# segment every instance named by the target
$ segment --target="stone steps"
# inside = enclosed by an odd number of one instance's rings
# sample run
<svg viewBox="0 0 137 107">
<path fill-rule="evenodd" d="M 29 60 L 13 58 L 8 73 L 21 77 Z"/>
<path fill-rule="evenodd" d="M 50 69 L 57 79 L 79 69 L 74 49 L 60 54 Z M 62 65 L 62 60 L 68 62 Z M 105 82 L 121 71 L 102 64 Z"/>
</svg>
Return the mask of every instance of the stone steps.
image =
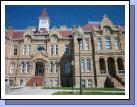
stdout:
<svg viewBox="0 0 137 107">
<path fill-rule="evenodd" d="M 112 82 L 114 83 L 114 87 L 117 87 L 115 88 L 120 87 L 125 87 L 115 78 L 111 77 Z"/>
</svg>

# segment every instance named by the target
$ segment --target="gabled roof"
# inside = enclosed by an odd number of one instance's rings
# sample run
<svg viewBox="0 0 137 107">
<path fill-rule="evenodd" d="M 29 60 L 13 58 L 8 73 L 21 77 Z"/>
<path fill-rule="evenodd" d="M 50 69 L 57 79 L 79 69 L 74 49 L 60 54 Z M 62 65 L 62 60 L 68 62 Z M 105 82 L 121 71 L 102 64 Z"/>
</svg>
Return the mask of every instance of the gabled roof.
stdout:
<svg viewBox="0 0 137 107">
<path fill-rule="evenodd" d="M 47 10 L 46 12 L 46 8 L 45 7 L 42 11 L 41 15 L 39 16 L 42 17 L 47 17 L 48 15 Z"/>
<path fill-rule="evenodd" d="M 60 32 L 59 30 L 60 36 L 61 34 L 63 39 L 71 38 L 72 32 L 72 30 L 60 30 Z"/>
<path fill-rule="evenodd" d="M 12 37 L 12 39 L 21 39 L 23 37 L 23 33 L 25 32 L 21 31 L 14 31 Z"/>
<path fill-rule="evenodd" d="M 82 30 L 86 31 L 90 31 L 90 33 L 93 29 L 93 25 L 94 26 L 97 28 L 99 28 L 99 23 L 88 23 L 83 26 L 81 26 Z"/>
</svg>

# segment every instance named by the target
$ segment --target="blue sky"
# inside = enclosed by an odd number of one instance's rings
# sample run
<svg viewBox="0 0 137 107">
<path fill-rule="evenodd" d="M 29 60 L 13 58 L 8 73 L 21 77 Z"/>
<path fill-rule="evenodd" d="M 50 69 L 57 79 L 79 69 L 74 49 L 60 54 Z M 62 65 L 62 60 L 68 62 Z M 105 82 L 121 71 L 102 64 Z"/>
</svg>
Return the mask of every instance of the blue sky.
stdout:
<svg viewBox="0 0 137 107">
<path fill-rule="evenodd" d="M 89 6 L 80 5 L 76 6 L 66 5 L 63 6 L 59 5 L 54 6 L 50 5 L 7 5 L 5 9 L 5 14 L 6 28 L 8 28 L 8 26 L 13 26 L 15 30 L 16 29 L 25 29 L 29 26 L 38 26 L 38 18 L 40 15 L 44 7 L 47 11 L 50 18 L 50 28 L 54 27 L 55 25 L 58 29 L 60 25 L 67 25 L 67 27 L 71 28 L 73 24 L 74 25 L 78 25 L 81 26 L 87 23 L 89 21 L 87 20 L 94 21 L 100 21 L 105 13 L 111 20 L 112 20 L 114 24 L 118 24 L 124 26 L 125 24 L 125 7 L 123 6 L 112 6 L 114 5 L 106 6 L 101 5 L 103 6 L 95 5 L 97 6 L 87 5 Z"/>
</svg>

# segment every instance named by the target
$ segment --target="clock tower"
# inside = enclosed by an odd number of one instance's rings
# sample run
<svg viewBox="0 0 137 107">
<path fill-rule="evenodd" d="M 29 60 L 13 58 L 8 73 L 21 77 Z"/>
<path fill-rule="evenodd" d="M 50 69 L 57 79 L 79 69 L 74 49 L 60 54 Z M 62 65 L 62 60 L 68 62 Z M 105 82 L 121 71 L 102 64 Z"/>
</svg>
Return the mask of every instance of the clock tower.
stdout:
<svg viewBox="0 0 137 107">
<path fill-rule="evenodd" d="M 38 30 L 41 32 L 49 32 L 49 28 L 50 20 L 47 12 L 45 8 L 44 8 L 39 18 L 39 26 Z"/>
</svg>

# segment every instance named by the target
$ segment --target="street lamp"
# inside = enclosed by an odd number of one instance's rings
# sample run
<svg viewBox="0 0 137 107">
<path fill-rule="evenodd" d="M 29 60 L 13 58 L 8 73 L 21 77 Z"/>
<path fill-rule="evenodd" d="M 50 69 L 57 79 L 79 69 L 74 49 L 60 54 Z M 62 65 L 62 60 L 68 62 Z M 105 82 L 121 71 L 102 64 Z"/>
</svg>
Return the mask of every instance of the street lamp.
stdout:
<svg viewBox="0 0 137 107">
<path fill-rule="evenodd" d="M 83 94 L 82 89 L 82 78 L 81 65 L 81 55 L 80 44 L 84 35 L 84 34 L 83 30 L 79 27 L 78 26 L 77 34 L 78 38 L 77 38 L 79 45 L 79 63 L 80 67 L 79 65 L 80 77 L 80 95 L 82 95 Z"/>
</svg>

